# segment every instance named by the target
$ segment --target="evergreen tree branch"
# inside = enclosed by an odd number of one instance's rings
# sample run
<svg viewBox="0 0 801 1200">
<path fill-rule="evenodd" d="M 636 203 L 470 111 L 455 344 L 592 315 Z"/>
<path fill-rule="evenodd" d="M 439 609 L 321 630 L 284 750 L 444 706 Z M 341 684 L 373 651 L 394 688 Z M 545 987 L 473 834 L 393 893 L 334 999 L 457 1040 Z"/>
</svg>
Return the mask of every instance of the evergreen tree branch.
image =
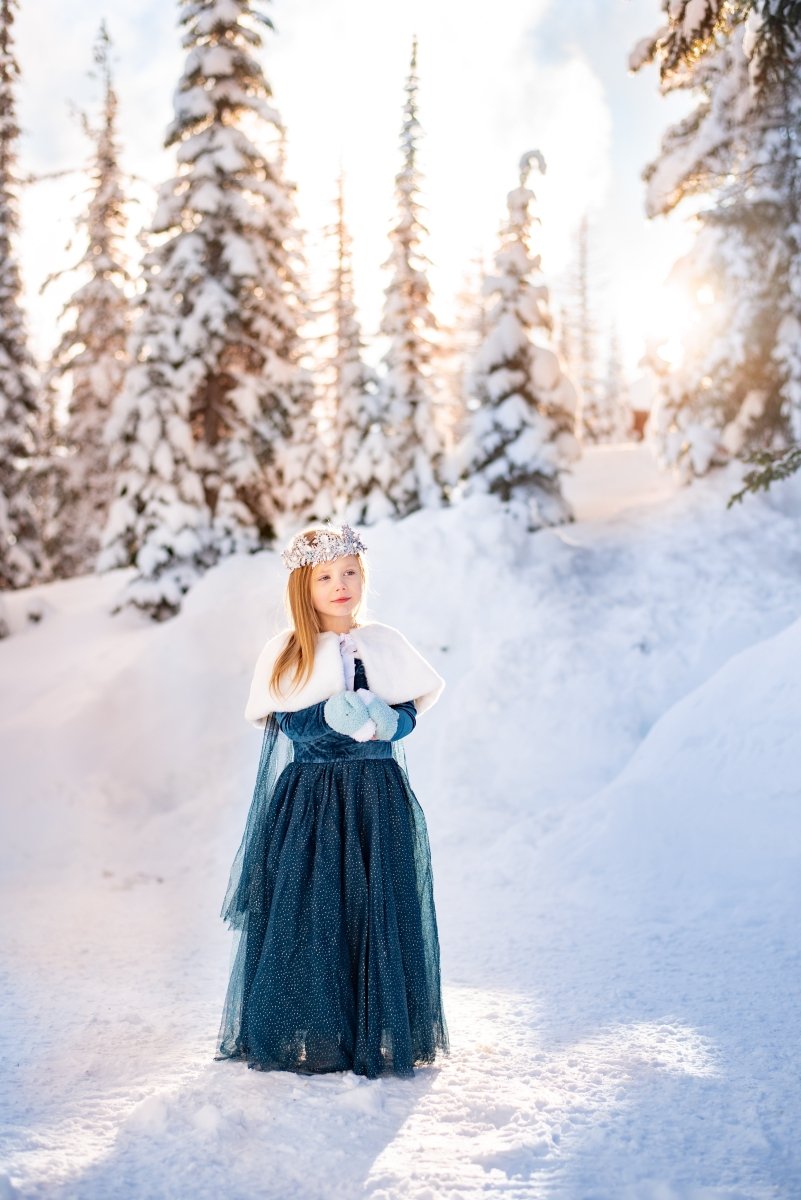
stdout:
<svg viewBox="0 0 801 1200">
<path fill-rule="evenodd" d="M 746 473 L 743 487 L 728 499 L 727 508 L 731 507 L 735 502 L 742 501 L 746 493 L 755 493 L 761 489 L 767 491 L 772 483 L 789 477 L 801 467 L 801 445 L 795 445 L 787 449 L 779 451 L 756 450 L 743 461 L 754 465 L 754 469 Z"/>
</svg>

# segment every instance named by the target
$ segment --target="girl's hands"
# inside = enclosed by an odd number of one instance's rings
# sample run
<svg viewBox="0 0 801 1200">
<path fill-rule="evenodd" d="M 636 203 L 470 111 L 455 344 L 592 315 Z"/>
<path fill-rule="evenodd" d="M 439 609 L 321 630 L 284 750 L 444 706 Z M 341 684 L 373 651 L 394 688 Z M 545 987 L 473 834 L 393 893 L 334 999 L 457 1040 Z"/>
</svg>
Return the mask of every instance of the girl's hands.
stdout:
<svg viewBox="0 0 801 1200">
<path fill-rule="evenodd" d="M 368 716 L 375 722 L 376 732 L 376 739 L 390 741 L 397 728 L 399 719 L 399 713 L 376 695 L 367 705 Z"/>
<path fill-rule="evenodd" d="M 372 719 L 362 698 L 354 692 L 348 690 L 335 694 L 326 701 L 323 711 L 325 721 L 333 730 L 359 741 L 370 740 L 376 731 L 376 725 Z"/>
</svg>

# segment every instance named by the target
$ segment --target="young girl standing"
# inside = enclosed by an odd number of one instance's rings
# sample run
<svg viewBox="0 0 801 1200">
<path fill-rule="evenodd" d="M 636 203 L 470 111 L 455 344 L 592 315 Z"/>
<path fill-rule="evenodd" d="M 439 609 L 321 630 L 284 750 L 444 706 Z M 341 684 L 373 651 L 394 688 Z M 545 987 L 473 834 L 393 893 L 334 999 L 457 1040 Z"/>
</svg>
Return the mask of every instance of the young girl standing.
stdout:
<svg viewBox="0 0 801 1200">
<path fill-rule="evenodd" d="M 314 527 L 300 532 L 281 555 L 289 573 L 286 601 L 292 627 L 268 641 L 257 661 L 245 716 L 265 730 L 258 776 L 242 842 L 234 862 L 221 914 L 238 934 L 215 1058 L 245 1059 L 250 1067 L 312 1073 L 349 1070 L 371 1078 L 384 1074 L 413 1076 L 415 1065 L 433 1062 L 437 1049 L 450 1052 L 441 996 L 439 948 L 429 844 L 424 814 L 410 786 L 401 739 L 414 730 L 417 718 L 439 698 L 445 682 L 398 630 L 378 622 L 356 623 L 366 584 L 365 545 L 349 525 Z"/>
</svg>

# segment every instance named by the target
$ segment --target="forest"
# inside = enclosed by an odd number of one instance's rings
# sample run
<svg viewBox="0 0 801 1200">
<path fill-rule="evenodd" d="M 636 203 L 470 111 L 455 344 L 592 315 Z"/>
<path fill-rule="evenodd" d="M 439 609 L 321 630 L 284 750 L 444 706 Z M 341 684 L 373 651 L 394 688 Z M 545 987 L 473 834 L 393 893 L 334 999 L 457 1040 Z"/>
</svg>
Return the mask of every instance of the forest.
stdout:
<svg viewBox="0 0 801 1200">
<path fill-rule="evenodd" d="M 693 247 L 672 269 L 692 307 L 678 352 L 648 357 L 654 395 L 648 414 L 633 412 L 614 345 L 602 372 L 579 254 L 579 281 L 572 310 L 554 312 L 541 263 L 547 232 L 537 214 L 536 186 L 547 166 L 541 150 L 523 146 L 500 226 L 493 263 L 485 265 L 458 327 L 441 328 L 432 304 L 420 166 L 417 42 L 413 42 L 404 92 L 381 325 L 367 352 L 355 297 L 344 177 L 332 182 L 331 273 L 325 295 L 310 296 L 293 184 L 286 174 L 286 132 L 262 62 L 265 40 L 276 36 L 266 6 L 254 0 L 182 0 L 178 7 L 184 63 L 163 145 L 174 155 L 174 174 L 163 181 L 141 237 L 142 259 L 133 263 L 122 251 L 128 216 L 109 34 L 104 24 L 93 47 L 103 103 L 86 122 L 88 199 L 76 240 L 75 282 L 46 361 L 35 361 L 29 344 L 17 256 L 18 190 L 14 0 L 3 0 L 0 10 L 0 440 L 0 589 L 133 567 L 117 606 L 134 605 L 158 619 L 173 615 L 195 579 L 224 556 L 261 549 L 306 522 L 335 516 L 366 525 L 487 492 L 522 513 L 530 531 L 572 520 L 562 479 L 587 446 L 644 435 L 659 464 L 687 482 L 735 458 L 750 464 L 741 496 L 797 469 L 801 434 L 801 245 L 798 150 L 801 95 L 798 5 L 787 0 L 666 0 L 658 30 L 631 48 L 628 70 L 657 69 L 662 93 L 684 91 L 691 102 L 687 115 L 665 129 L 659 153 L 643 169 L 645 206 L 650 218 L 687 206 L 694 224 Z"/>
</svg>

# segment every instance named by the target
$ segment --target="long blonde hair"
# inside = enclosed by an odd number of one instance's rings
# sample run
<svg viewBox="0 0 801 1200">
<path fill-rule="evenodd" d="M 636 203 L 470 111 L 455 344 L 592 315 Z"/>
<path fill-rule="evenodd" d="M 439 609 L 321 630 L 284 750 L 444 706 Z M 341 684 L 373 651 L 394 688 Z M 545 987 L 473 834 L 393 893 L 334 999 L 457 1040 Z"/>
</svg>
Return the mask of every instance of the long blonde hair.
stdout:
<svg viewBox="0 0 801 1200">
<path fill-rule="evenodd" d="M 322 629 L 319 615 L 312 602 L 311 587 L 313 565 L 305 565 L 290 570 L 284 599 L 286 611 L 292 626 L 292 631 L 286 646 L 277 658 L 269 685 L 278 695 L 281 676 L 292 669 L 291 691 L 301 686 L 310 678 L 313 670 L 317 638 Z M 368 571 L 361 554 L 356 555 L 362 582 L 362 597 L 354 615 L 360 612 L 365 603 L 368 583 Z M 309 526 L 301 532 L 306 541 L 311 542 L 322 529 L 318 526 Z"/>
</svg>

